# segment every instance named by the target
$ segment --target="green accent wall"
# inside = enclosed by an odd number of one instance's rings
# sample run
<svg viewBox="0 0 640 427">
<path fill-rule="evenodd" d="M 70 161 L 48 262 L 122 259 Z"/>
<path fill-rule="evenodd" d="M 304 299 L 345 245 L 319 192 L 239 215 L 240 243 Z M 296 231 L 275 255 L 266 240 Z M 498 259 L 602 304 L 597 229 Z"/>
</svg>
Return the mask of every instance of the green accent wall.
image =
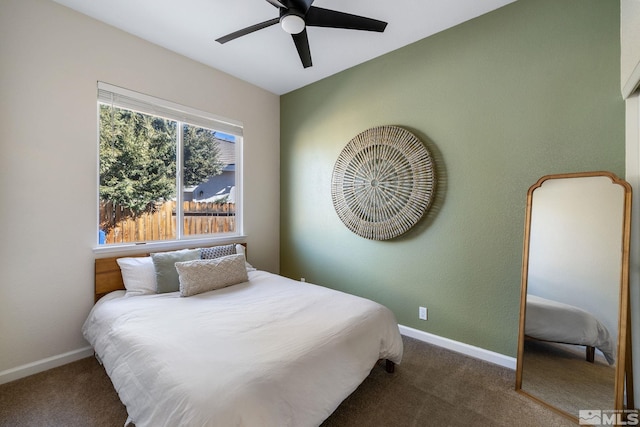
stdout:
<svg viewBox="0 0 640 427">
<path fill-rule="evenodd" d="M 520 0 L 509 5 L 281 97 L 281 211 L 280 266 L 281 274 L 373 299 L 389 307 L 403 325 L 510 356 L 516 356 L 524 218 L 527 189 L 545 174 L 607 169 L 623 177 L 625 160 L 624 105 L 620 92 L 620 8 L 618 0 Z M 358 133 L 377 125 L 399 125 L 413 132 L 424 142 L 435 161 L 438 183 L 434 203 L 424 218 L 409 233 L 390 241 L 370 241 L 356 235 L 343 226 L 332 205 L 330 184 L 333 166 L 342 148 Z M 429 321 L 418 320 L 418 306 L 428 307 Z"/>
</svg>

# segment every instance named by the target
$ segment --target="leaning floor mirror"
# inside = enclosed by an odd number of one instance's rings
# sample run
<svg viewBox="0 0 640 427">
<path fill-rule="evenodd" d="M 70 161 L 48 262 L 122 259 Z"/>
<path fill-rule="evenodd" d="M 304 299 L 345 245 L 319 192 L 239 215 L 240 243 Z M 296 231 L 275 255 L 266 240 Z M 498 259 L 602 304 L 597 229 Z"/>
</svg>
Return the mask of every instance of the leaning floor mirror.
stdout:
<svg viewBox="0 0 640 427">
<path fill-rule="evenodd" d="M 574 421 L 586 421 L 585 417 L 605 413 L 608 418 L 622 414 L 633 402 L 628 291 L 631 194 L 631 186 L 610 172 L 590 172 L 543 176 L 528 190 L 522 268 L 520 317 L 516 379 L 516 390 Z"/>
</svg>

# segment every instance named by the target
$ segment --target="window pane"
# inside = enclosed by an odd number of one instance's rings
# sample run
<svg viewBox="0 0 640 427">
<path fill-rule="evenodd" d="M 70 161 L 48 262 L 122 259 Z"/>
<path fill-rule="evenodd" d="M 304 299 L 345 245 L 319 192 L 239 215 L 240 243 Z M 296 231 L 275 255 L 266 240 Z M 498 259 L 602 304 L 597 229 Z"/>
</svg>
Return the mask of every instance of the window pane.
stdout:
<svg viewBox="0 0 640 427">
<path fill-rule="evenodd" d="M 176 238 L 175 208 L 176 198 L 176 148 L 177 122 L 170 120 L 108 105 L 100 104 L 100 187 L 99 191 L 100 205 L 100 244 L 123 243 L 162 240 L 172 240 Z"/>
<path fill-rule="evenodd" d="M 196 126 L 185 124 L 183 128 L 184 165 L 183 180 L 183 195 L 184 235 L 188 236 L 236 232 L 235 199 L 236 173 L 236 140 L 233 136 Z"/>
</svg>

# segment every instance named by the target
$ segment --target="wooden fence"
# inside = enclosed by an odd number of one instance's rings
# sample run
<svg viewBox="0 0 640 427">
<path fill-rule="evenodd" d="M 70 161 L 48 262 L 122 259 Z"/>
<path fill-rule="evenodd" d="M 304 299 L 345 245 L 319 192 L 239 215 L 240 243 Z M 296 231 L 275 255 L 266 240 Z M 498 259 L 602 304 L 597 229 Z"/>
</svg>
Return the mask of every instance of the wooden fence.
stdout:
<svg viewBox="0 0 640 427">
<path fill-rule="evenodd" d="M 100 228 L 105 234 L 105 244 L 165 240 L 176 239 L 176 201 L 170 201 L 158 206 L 153 213 L 144 213 L 135 218 L 129 209 L 112 203 L 100 203 Z M 222 204 L 198 202 L 183 202 L 184 222 L 184 235 L 210 234 L 236 231 L 235 204 L 231 203 Z"/>
</svg>

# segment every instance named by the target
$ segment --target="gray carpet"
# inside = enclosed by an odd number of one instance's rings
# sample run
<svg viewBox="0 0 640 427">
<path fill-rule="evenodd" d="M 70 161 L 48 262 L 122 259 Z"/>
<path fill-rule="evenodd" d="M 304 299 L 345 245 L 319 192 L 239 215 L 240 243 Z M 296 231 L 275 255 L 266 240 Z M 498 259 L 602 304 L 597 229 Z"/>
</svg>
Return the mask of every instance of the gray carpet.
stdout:
<svg viewBox="0 0 640 427">
<path fill-rule="evenodd" d="M 403 361 L 394 374 L 387 374 L 382 366 L 376 366 L 360 387 L 323 423 L 322 427 L 379 426 L 519 426 L 523 427 L 570 426 L 575 425 L 514 391 L 515 375 L 513 371 L 409 338 L 404 337 L 405 353 Z M 127 418 L 126 412 L 103 369 L 94 358 L 89 358 L 0 386 L 0 426 L 22 427 L 122 426 Z"/>
</svg>

